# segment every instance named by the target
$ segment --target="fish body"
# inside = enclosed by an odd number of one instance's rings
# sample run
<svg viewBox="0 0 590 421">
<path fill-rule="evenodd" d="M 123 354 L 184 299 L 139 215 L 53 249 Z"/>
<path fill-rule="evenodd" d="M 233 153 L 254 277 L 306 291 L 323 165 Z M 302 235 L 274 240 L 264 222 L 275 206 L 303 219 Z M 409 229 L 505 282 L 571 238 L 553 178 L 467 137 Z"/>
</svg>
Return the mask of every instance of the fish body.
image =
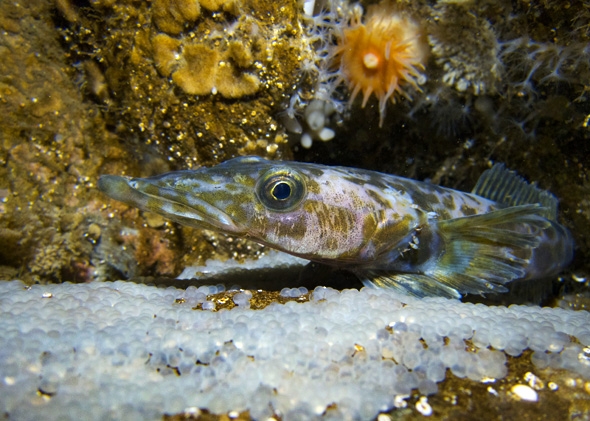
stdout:
<svg viewBox="0 0 590 421">
<path fill-rule="evenodd" d="M 477 294 L 506 291 L 505 284 L 518 280 L 542 278 L 557 274 L 572 260 L 574 243 L 568 230 L 556 221 L 557 199 L 549 193 L 527 183 L 522 178 L 498 164 L 483 174 L 471 194 L 417 181 L 372 171 L 305 163 L 269 161 L 258 157 L 243 157 L 230 160 L 215 167 L 173 172 L 147 178 L 131 178 L 109 175 L 100 177 L 99 188 L 108 196 L 147 211 L 157 213 L 182 224 L 248 238 L 299 257 L 352 271 L 367 285 L 394 288 L 416 296 L 442 296 L 458 298 L 464 293 Z"/>
</svg>

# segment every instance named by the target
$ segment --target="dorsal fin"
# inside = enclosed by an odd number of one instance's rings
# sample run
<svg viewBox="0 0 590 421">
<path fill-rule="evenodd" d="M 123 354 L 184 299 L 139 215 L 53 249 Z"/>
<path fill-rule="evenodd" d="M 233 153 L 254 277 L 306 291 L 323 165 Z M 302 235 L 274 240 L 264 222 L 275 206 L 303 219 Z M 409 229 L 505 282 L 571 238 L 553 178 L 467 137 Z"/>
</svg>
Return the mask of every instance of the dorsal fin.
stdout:
<svg viewBox="0 0 590 421">
<path fill-rule="evenodd" d="M 497 163 L 490 169 L 483 172 L 472 191 L 473 194 L 501 203 L 508 206 L 517 206 L 531 204 L 540 204 L 544 209 L 541 213 L 544 217 L 550 220 L 556 220 L 558 202 L 557 198 L 547 191 L 538 188 L 535 183 L 530 184 L 521 177 L 514 171 L 510 171 L 502 164 Z"/>
</svg>

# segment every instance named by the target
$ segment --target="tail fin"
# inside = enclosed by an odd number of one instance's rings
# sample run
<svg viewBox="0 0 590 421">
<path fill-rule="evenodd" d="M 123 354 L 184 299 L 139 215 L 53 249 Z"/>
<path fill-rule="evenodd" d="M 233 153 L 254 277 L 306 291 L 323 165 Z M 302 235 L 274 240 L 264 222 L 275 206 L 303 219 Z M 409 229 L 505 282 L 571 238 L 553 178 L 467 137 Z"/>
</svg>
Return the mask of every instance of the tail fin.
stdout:
<svg viewBox="0 0 590 421">
<path fill-rule="evenodd" d="M 552 223 L 540 214 L 545 210 L 537 204 L 530 204 L 501 209 L 488 213 L 441 221 L 437 223 L 439 233 L 445 245 L 445 251 L 430 268 L 421 273 L 388 273 L 384 271 L 369 273 L 363 281 L 366 285 L 394 288 L 418 297 L 435 295 L 459 299 L 463 293 L 474 294 L 499 293 L 507 291 L 506 284 L 512 281 L 526 276 L 532 253 L 542 239 L 540 233 Z"/>
</svg>

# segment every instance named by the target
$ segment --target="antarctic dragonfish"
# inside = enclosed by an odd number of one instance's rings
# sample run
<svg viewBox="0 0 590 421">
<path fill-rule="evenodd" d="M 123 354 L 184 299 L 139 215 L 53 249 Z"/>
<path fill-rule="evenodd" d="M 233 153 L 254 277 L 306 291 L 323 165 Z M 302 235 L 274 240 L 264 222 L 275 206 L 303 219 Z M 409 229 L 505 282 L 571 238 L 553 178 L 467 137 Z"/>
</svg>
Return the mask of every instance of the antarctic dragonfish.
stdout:
<svg viewBox="0 0 590 421">
<path fill-rule="evenodd" d="M 155 212 L 179 223 L 248 238 L 268 246 L 309 260 L 352 271 L 367 285 L 394 288 L 416 296 L 442 296 L 459 298 L 463 293 L 480 294 L 507 291 L 506 284 L 518 280 L 545 278 L 557 274 L 572 260 L 574 243 L 568 230 L 557 222 L 557 198 L 529 183 L 499 163 L 484 172 L 471 194 L 426 183 L 371 171 L 306 163 L 269 161 L 258 157 L 243 157 L 227 161 L 215 167 L 173 172 L 147 178 L 132 178 L 110 175 L 101 176 L 98 184 L 100 189 L 110 197 L 146 211 Z"/>
</svg>

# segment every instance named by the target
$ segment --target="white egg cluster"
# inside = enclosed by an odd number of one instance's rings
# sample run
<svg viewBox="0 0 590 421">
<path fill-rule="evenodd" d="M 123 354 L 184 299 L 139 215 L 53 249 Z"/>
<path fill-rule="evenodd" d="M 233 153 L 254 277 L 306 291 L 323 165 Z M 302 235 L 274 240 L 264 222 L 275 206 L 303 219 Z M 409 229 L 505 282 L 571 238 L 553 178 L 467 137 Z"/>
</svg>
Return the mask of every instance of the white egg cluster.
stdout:
<svg viewBox="0 0 590 421">
<path fill-rule="evenodd" d="M 207 280 L 208 276 L 212 276 L 226 275 L 232 273 L 239 273 L 239 271 L 255 269 L 272 269 L 299 270 L 310 262 L 307 260 L 274 250 L 268 250 L 256 260 L 248 259 L 244 261 L 240 261 L 232 260 L 222 261 L 212 258 L 207 260 L 204 265 L 198 266 L 187 266 L 177 278 L 181 280 L 190 279 L 194 279 Z"/>
<path fill-rule="evenodd" d="M 218 288 L 161 288 L 124 282 L 25 286 L 20 282 L 0 282 L 0 412 L 11 419 L 160 419 L 162 414 L 176 414 L 205 408 L 214 413 L 248 410 L 256 420 L 279 414 L 283 420 L 313 419 L 325 413 L 338 419 L 370 419 L 399 405 L 400 400 L 416 388 L 422 396 L 433 395 L 449 370 L 453 375 L 478 380 L 503 377 L 506 373 L 506 355 L 517 355 L 528 347 L 534 351 L 533 360 L 538 367 L 564 367 L 590 379 L 590 363 L 584 347 L 590 345 L 590 313 L 527 306 L 493 307 L 444 299 L 414 299 L 383 290 L 371 289 L 338 291 L 318 286 L 312 293 L 309 303 L 272 304 L 261 310 L 250 310 L 248 292 L 233 295 L 237 308 L 216 311 L 194 310 L 197 304 L 213 309 L 215 305 L 205 294 Z M 468 350 L 464 340 L 471 340 L 477 351 Z"/>
</svg>

